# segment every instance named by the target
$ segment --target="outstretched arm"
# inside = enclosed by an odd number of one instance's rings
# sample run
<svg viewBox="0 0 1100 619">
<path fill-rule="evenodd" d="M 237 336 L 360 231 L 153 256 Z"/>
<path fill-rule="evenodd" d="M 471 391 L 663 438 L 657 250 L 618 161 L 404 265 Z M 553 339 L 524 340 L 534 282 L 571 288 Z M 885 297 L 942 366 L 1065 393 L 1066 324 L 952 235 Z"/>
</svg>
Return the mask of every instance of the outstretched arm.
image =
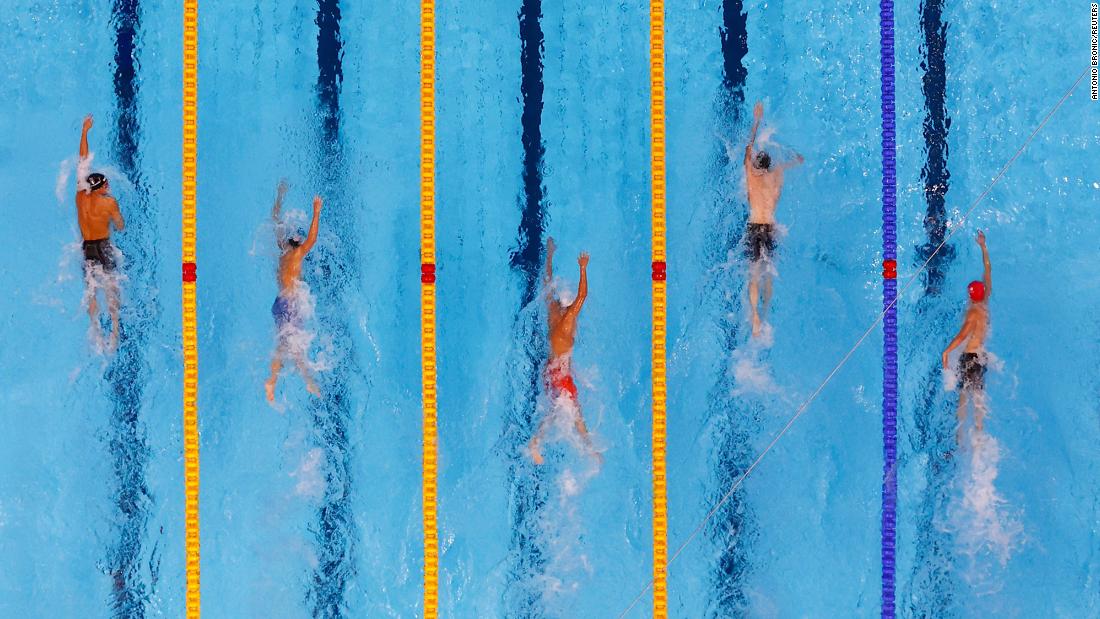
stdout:
<svg viewBox="0 0 1100 619">
<path fill-rule="evenodd" d="M 547 294 L 549 294 L 549 288 L 553 278 L 552 262 L 554 254 L 556 250 L 556 245 L 552 237 L 549 237 L 547 243 L 544 282 L 544 286 L 547 290 Z"/>
<path fill-rule="evenodd" d="M 587 252 L 582 252 L 578 259 L 578 263 L 580 268 L 579 282 L 577 296 L 573 303 L 569 307 L 568 311 L 575 316 L 579 313 L 586 299 L 588 290 L 586 268 L 589 261 L 589 256 Z"/>
<path fill-rule="evenodd" d="M 800 154 L 796 153 L 794 159 L 786 162 L 780 166 L 784 169 L 789 169 L 795 167 L 804 163 L 804 157 Z"/>
<path fill-rule="evenodd" d="M 301 248 L 302 253 L 304 254 L 310 251 L 316 242 L 318 231 L 319 217 L 322 206 L 322 198 L 316 195 L 313 200 L 313 215 L 311 225 L 306 239 Z"/>
<path fill-rule="evenodd" d="M 89 114 L 83 121 L 81 137 L 79 149 L 79 155 L 81 159 L 87 158 L 89 154 L 88 135 L 89 131 L 93 125 L 93 117 Z"/>
<path fill-rule="evenodd" d="M 942 364 L 945 369 L 949 368 L 948 357 L 949 353 L 955 348 L 957 347 L 969 336 L 972 326 L 969 316 L 964 322 L 960 330 L 953 340 L 949 344 L 942 354 Z"/>
<path fill-rule="evenodd" d="M 288 189 L 288 184 L 286 179 L 281 179 L 277 187 L 277 195 L 272 210 L 271 215 L 274 223 L 277 225 L 279 222 L 283 200 Z"/>
<path fill-rule="evenodd" d="M 763 107 L 762 102 L 757 102 L 754 107 L 754 121 L 750 133 L 749 141 L 746 146 L 744 161 L 747 165 L 750 162 L 758 129 L 763 115 Z"/>
<path fill-rule="evenodd" d="M 991 264 L 985 238 L 984 232 L 980 231 L 978 233 L 977 241 L 982 251 L 984 271 L 983 276 L 983 280 L 985 288 L 986 299 L 991 293 Z"/>
</svg>

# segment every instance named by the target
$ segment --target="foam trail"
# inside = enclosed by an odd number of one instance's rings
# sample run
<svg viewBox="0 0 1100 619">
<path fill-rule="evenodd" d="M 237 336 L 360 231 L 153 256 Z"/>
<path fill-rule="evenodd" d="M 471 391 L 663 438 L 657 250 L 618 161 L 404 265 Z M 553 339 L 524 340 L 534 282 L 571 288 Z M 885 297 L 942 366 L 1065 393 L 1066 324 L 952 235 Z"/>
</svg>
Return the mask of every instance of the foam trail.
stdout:
<svg viewBox="0 0 1100 619">
<path fill-rule="evenodd" d="M 575 403 L 567 396 L 563 395 L 550 402 L 547 411 L 549 425 L 546 438 L 562 440 L 568 443 L 571 451 L 555 478 L 551 499 L 556 508 L 543 511 L 539 524 L 543 539 L 547 540 L 548 562 L 541 583 L 543 598 L 552 613 L 560 611 L 567 616 L 571 597 L 594 575 L 594 569 L 584 549 L 583 538 L 585 527 L 579 508 L 579 501 L 589 483 L 599 472 L 599 462 L 588 455 L 589 445 L 576 430 L 574 421 L 580 412 Z"/>
<path fill-rule="evenodd" d="M 948 507 L 946 530 L 954 533 L 956 553 L 966 559 L 962 577 L 981 594 L 994 593 L 1002 588 L 996 573 L 999 568 L 1003 569 L 1023 541 L 1024 533 L 1019 510 L 1010 506 L 997 490 L 995 481 L 999 473 L 999 463 L 1003 455 L 998 441 L 991 435 L 975 432 L 971 437 L 968 457 L 961 467 L 954 498 Z"/>
<path fill-rule="evenodd" d="M 731 366 L 730 370 L 734 379 L 734 387 L 730 395 L 737 396 L 752 394 L 772 394 L 779 393 L 779 389 L 770 373 L 770 367 L 759 358 L 760 348 L 753 346 L 736 350 L 731 356 Z M 761 338 L 770 337 L 771 329 L 767 324 Z"/>
</svg>

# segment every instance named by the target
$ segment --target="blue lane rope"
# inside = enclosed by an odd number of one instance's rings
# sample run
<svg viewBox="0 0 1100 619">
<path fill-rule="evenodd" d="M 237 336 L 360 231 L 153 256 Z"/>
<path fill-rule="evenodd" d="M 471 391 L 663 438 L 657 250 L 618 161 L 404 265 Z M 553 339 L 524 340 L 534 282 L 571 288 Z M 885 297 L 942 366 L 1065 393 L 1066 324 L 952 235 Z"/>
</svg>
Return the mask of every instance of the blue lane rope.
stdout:
<svg viewBox="0 0 1100 619">
<path fill-rule="evenodd" d="M 896 165 L 894 60 L 894 8 L 892 0 L 880 0 L 881 101 L 882 129 L 882 232 L 883 254 L 883 447 L 884 463 L 882 489 L 881 555 L 882 571 L 882 619 L 895 619 L 895 562 L 897 485 L 896 470 L 897 448 L 897 383 L 898 371 L 897 354 L 896 207 Z"/>
</svg>

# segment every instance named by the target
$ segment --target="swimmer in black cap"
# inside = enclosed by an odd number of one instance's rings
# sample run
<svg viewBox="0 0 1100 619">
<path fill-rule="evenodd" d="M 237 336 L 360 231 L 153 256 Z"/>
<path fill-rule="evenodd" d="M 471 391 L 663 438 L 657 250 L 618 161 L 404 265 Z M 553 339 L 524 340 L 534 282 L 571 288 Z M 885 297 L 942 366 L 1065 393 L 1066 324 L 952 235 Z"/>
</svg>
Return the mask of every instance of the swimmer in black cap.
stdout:
<svg viewBox="0 0 1100 619">
<path fill-rule="evenodd" d="M 796 154 L 794 160 L 775 165 L 769 153 L 755 149 L 756 134 L 763 115 L 763 105 L 758 101 L 754 108 L 754 121 L 744 155 L 744 164 L 749 206 L 748 224 L 744 236 L 746 257 L 750 262 L 749 298 L 752 315 L 752 334 L 755 338 L 761 334 L 762 326 L 761 314 L 766 317 L 772 294 L 772 277 L 767 268 L 776 248 L 775 213 L 784 182 L 784 170 L 803 163 L 803 156 Z M 764 293 L 762 308 L 758 310 L 761 280 L 763 280 Z"/>
<path fill-rule="evenodd" d="M 75 198 L 79 225 L 83 239 L 84 266 L 88 303 L 88 311 L 94 328 L 98 330 L 97 288 L 103 287 L 112 323 L 109 348 L 114 349 L 117 344 L 119 324 L 119 292 L 117 279 L 112 274 L 116 267 L 114 249 L 109 239 L 112 223 L 116 230 L 122 231 L 125 225 L 117 201 L 109 194 L 110 184 L 102 173 L 91 173 L 84 179 L 85 185 L 78 188 Z M 89 154 L 88 133 L 93 125 L 93 117 L 89 115 L 84 119 L 79 150 L 81 160 L 87 159 Z"/>
<path fill-rule="evenodd" d="M 276 241 L 281 251 L 277 276 L 280 289 L 271 309 L 277 330 L 277 347 L 272 360 L 270 377 L 265 383 L 265 394 L 268 401 L 273 402 L 278 376 L 282 368 L 284 357 L 292 357 L 311 394 L 319 397 L 320 393 L 306 366 L 305 350 L 297 350 L 293 340 L 304 331 L 304 320 L 299 309 L 300 295 L 298 287 L 303 259 L 316 243 L 322 200 L 319 195 L 313 198 L 313 217 L 309 231 L 304 239 L 300 235 L 287 235 L 280 217 L 282 202 L 288 187 L 285 180 L 278 185 L 276 200 L 272 210 L 272 216 L 275 226 Z"/>
</svg>

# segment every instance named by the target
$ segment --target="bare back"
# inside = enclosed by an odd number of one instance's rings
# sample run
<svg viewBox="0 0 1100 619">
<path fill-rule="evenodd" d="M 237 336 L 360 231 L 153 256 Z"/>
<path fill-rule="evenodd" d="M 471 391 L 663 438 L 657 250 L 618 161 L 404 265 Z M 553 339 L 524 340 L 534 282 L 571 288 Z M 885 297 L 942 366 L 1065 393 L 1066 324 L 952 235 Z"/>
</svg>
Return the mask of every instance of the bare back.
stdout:
<svg viewBox="0 0 1100 619">
<path fill-rule="evenodd" d="M 287 251 L 280 257 L 278 271 L 278 278 L 280 293 L 292 291 L 296 286 L 300 278 L 301 268 L 303 259 L 306 253 L 302 247 L 296 247 Z"/>
<path fill-rule="evenodd" d="M 749 217 L 749 223 L 768 224 L 774 224 L 776 207 L 781 193 L 784 180 L 783 169 L 777 165 L 772 171 L 763 172 L 753 168 L 752 164 L 746 160 L 745 165 L 746 179 L 750 212 Z"/>
<path fill-rule="evenodd" d="M 966 338 L 965 351 L 969 353 L 979 353 L 985 350 L 984 343 L 988 333 L 989 317 L 988 306 L 986 302 L 971 303 L 964 320 L 964 327 L 966 331 Z"/>
<path fill-rule="evenodd" d="M 120 220 L 118 205 L 116 200 L 108 195 L 78 191 L 75 198 L 79 226 L 84 240 L 99 240 L 109 238 L 111 222 Z"/>
<path fill-rule="evenodd" d="M 559 303 L 554 301 L 549 304 L 548 313 L 549 337 L 551 352 L 550 361 L 570 353 L 574 345 L 576 334 L 576 328 L 578 311 L 574 311 L 574 306 L 564 307 Z"/>
</svg>

